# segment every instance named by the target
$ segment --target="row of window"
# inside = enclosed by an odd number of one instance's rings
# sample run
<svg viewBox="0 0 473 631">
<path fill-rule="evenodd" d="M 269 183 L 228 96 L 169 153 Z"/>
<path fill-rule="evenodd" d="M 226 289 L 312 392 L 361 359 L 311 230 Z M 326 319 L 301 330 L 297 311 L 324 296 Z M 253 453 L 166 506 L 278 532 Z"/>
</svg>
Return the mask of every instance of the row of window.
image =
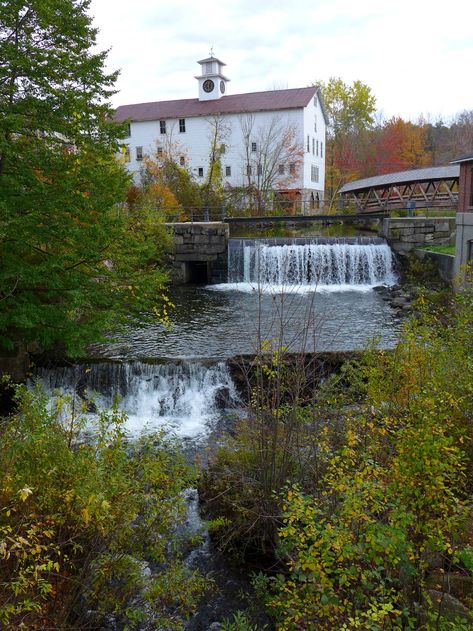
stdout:
<svg viewBox="0 0 473 631">
<path fill-rule="evenodd" d="M 310 135 L 307 135 L 306 146 L 306 150 L 309 154 L 311 151 L 311 145 L 312 147 L 312 154 L 317 156 L 323 158 L 323 142 L 316 139 L 312 137 L 312 138 L 311 140 Z"/>
<path fill-rule="evenodd" d="M 311 181 L 315 182 L 319 182 L 319 167 L 315 165 L 311 165 Z M 143 161 L 143 147 L 137 145 L 136 150 L 136 161 Z M 289 163 L 288 170 L 289 175 L 296 175 L 296 167 L 295 163 Z M 286 174 L 286 164 L 278 164 L 278 174 L 282 176 Z M 125 151 L 125 161 L 130 163 L 130 150 L 129 146 L 126 146 Z M 247 176 L 253 176 L 253 166 L 248 164 L 246 168 L 246 172 Z M 256 175 L 260 177 L 263 173 L 262 165 L 256 165 Z M 225 177 L 231 177 L 231 166 L 225 166 Z M 204 167 L 198 167 L 198 177 L 204 177 Z M 179 160 L 180 166 L 185 166 L 185 156 L 180 156 Z M 158 146 L 157 151 L 158 157 L 163 155 L 163 149 Z"/>
<path fill-rule="evenodd" d="M 254 173 L 253 165 L 246 165 L 246 175 L 251 176 L 255 174 L 259 176 L 263 175 L 263 170 L 262 165 L 256 165 L 256 169 Z M 291 176 L 296 174 L 296 167 L 295 163 L 289 163 L 288 168 L 288 172 Z M 284 175 L 286 172 L 286 167 L 283 163 L 278 166 L 278 171 L 279 175 Z M 232 176 L 231 166 L 225 166 L 225 176 L 228 177 Z M 204 177 L 204 168 L 199 166 L 198 171 L 198 177 Z M 318 180 L 318 166 L 317 168 L 317 182 Z M 180 159 L 183 160 L 183 158 Z"/>
<path fill-rule="evenodd" d="M 323 157 L 323 142 L 318 140 L 307 135 L 306 149 L 309 154 L 311 150 L 311 139 L 312 141 L 312 154 L 318 156 Z M 143 160 L 143 152 L 142 147 L 136 147 L 136 160 Z M 179 119 L 179 131 L 182 133 L 186 132 L 185 119 Z M 166 134 L 166 120 L 160 120 L 160 134 Z M 257 142 L 251 142 L 251 153 L 257 152 Z M 220 153 L 223 154 L 226 152 L 226 145 L 222 143 L 220 146 Z M 158 148 L 157 153 L 162 155 L 162 148 Z M 128 154 L 129 152 L 129 148 L 127 148 Z"/>
<path fill-rule="evenodd" d="M 167 133 L 167 120 L 163 119 L 159 121 L 160 130 L 160 134 L 163 135 Z M 183 119 L 179 119 L 179 133 L 186 133 L 186 121 L 183 117 Z M 252 141 L 251 146 L 251 151 L 256 153 L 257 149 L 257 143 Z M 317 133 L 317 118 L 315 115 L 314 120 L 314 132 Z M 128 122 L 128 137 L 132 136 L 131 135 L 131 126 Z M 317 97 L 314 97 L 314 106 L 317 106 Z M 309 153 L 309 148 L 307 150 Z"/>
<path fill-rule="evenodd" d="M 136 161 L 142 161 L 144 156 L 143 150 L 143 146 L 136 146 Z M 130 162 L 131 158 L 130 147 L 126 145 L 125 152 L 125 161 Z M 279 175 L 284 175 L 286 171 L 286 168 L 284 164 L 278 164 L 278 171 Z M 289 163 L 289 174 L 295 174 L 295 163 Z M 163 156 L 163 147 L 157 147 L 157 151 L 156 154 L 158 158 Z M 179 160 L 180 166 L 185 166 L 185 156 L 180 156 Z M 247 164 L 247 175 L 252 175 L 252 166 Z M 257 164 L 257 174 L 262 176 L 262 166 Z M 226 176 L 231 176 L 231 167 L 226 165 Z M 199 167 L 198 171 L 199 173 L 199 177 L 203 177 L 203 168 Z M 221 153 L 225 153 L 225 145 L 221 145 Z M 202 174 L 199 172 L 202 171 Z"/>
<path fill-rule="evenodd" d="M 161 120 L 159 121 L 160 129 L 160 134 L 166 134 L 167 132 L 167 121 L 165 120 Z M 185 133 L 186 131 L 186 120 L 184 119 L 179 119 L 179 132 L 181 133 Z"/>
</svg>

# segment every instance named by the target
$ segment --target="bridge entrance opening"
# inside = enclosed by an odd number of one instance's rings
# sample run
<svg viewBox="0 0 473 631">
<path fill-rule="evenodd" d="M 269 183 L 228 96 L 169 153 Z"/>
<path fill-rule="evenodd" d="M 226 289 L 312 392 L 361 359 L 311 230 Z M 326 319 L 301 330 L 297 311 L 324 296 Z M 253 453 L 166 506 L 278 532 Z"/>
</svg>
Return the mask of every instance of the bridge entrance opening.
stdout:
<svg viewBox="0 0 473 631">
<path fill-rule="evenodd" d="M 200 261 L 189 261 L 186 266 L 187 268 L 186 272 L 187 283 L 196 284 L 209 284 L 209 276 L 208 263 Z"/>
</svg>

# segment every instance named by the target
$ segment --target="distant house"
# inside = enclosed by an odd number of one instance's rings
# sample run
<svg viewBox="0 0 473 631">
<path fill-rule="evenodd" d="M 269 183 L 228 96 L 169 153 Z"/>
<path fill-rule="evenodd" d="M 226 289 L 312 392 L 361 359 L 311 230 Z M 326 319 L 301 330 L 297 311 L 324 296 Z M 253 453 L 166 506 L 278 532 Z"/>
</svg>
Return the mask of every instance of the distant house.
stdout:
<svg viewBox="0 0 473 631">
<path fill-rule="evenodd" d="M 174 160 L 189 170 L 196 181 L 204 183 L 208 177 L 214 158 L 218 156 L 221 179 L 228 189 L 249 188 L 275 192 L 284 198 L 301 200 L 306 207 L 318 206 L 324 199 L 326 116 L 320 92 L 317 87 L 310 87 L 228 95 L 227 90 L 229 80 L 223 73 L 224 62 L 211 56 L 200 61 L 201 73 L 198 77 L 198 98 L 124 105 L 116 109 L 115 120 L 129 122 L 129 136 L 126 140 L 126 154 L 127 166 L 137 182 L 144 157 L 148 155 L 157 158 L 171 152 Z"/>
<path fill-rule="evenodd" d="M 460 277 L 464 276 L 464 270 L 468 267 L 473 268 L 473 151 L 468 154 L 461 157 L 451 162 L 454 164 L 459 164 L 460 168 L 459 183 L 459 190 L 458 211 L 456 217 L 456 252 L 455 271 Z"/>
</svg>

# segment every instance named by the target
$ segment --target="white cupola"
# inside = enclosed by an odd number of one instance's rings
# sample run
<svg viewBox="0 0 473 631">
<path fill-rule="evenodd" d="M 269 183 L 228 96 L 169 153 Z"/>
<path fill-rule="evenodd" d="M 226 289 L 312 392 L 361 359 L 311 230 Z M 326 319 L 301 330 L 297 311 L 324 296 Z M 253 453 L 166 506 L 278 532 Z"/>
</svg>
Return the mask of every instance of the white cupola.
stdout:
<svg viewBox="0 0 473 631">
<path fill-rule="evenodd" d="M 222 74 L 222 67 L 226 64 L 213 56 L 213 52 L 211 49 L 210 57 L 196 62 L 201 65 L 202 70 L 201 75 L 194 77 L 198 80 L 199 88 L 199 101 L 217 100 L 226 94 L 226 87 L 229 79 Z"/>
</svg>

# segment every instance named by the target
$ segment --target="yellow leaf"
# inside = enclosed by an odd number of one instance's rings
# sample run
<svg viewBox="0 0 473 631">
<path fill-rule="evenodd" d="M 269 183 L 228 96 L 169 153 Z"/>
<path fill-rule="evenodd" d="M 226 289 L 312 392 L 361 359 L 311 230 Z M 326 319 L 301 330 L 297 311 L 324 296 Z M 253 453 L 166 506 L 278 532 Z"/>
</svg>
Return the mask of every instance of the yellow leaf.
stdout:
<svg viewBox="0 0 473 631">
<path fill-rule="evenodd" d="M 30 495 L 33 493 L 32 489 L 31 489 L 27 487 L 24 488 L 19 490 L 20 499 L 24 502 L 28 497 Z"/>
</svg>

